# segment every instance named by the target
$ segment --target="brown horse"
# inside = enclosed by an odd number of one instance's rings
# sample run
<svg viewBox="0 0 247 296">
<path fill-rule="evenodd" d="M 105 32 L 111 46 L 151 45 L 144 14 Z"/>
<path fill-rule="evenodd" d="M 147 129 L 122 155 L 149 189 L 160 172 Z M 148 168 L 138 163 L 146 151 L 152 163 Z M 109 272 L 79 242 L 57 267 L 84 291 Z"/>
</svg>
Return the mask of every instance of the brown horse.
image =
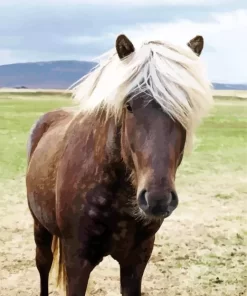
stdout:
<svg viewBox="0 0 247 296">
<path fill-rule="evenodd" d="M 140 296 L 143 273 L 152 253 L 156 233 L 164 220 L 175 210 L 178 204 L 178 197 L 175 187 L 175 177 L 177 169 L 182 160 L 185 149 L 191 141 L 194 129 L 209 109 L 212 102 L 211 85 L 204 76 L 199 56 L 203 48 L 203 37 L 197 36 L 186 45 L 180 47 L 164 42 L 152 41 L 143 43 L 138 50 L 125 35 L 119 35 L 116 41 L 116 48 L 100 60 L 98 67 L 81 80 L 74 89 L 76 99 L 80 101 L 80 106 L 76 112 L 69 110 L 57 110 L 44 114 L 35 124 L 31 132 L 28 147 L 28 165 L 26 181 L 28 204 L 34 220 L 34 235 L 36 246 L 36 263 L 40 276 L 40 295 L 48 296 L 48 279 L 55 251 L 59 249 L 59 274 L 64 276 L 67 296 L 85 295 L 91 271 L 108 255 L 110 255 L 120 264 L 121 292 L 123 296 Z M 51 247 L 56 241 L 55 248 Z"/>
</svg>

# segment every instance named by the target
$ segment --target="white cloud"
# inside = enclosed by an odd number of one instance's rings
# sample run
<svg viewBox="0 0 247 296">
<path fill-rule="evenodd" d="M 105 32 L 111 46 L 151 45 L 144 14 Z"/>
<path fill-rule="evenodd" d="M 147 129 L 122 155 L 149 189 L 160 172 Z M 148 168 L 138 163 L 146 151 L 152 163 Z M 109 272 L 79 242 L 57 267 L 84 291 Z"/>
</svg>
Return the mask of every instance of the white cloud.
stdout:
<svg viewBox="0 0 247 296">
<path fill-rule="evenodd" d="M 107 34 L 105 34 L 101 36 L 72 36 L 68 38 L 66 38 L 66 43 L 71 44 L 78 44 L 85 45 L 95 43 L 97 43 L 101 41 L 105 41 L 107 39 L 111 39 L 115 37 L 115 35 L 111 33 Z"/>
<path fill-rule="evenodd" d="M 69 53 L 67 54 L 61 54 L 46 52 L 42 52 L 37 54 L 37 52 L 23 51 L 1 50 L 0 48 L 0 65 L 5 65 L 15 63 L 19 63 L 38 62 L 60 60 L 70 60 L 74 58 Z M 80 57 L 75 57 L 75 59 L 85 61 L 92 61 L 94 57 L 93 56 L 83 55 L 78 56 Z"/>
<path fill-rule="evenodd" d="M 16 57 L 13 51 L 9 50 L 4 50 L 0 49 L 0 58 L 1 64 L 9 64 L 14 62 L 18 59 L 19 62 L 21 62 L 23 61 L 18 58 L 20 57 Z"/>
<path fill-rule="evenodd" d="M 157 5 L 164 6 L 170 5 L 169 6 L 193 5 L 200 6 L 198 5 L 209 6 L 223 4 L 233 3 L 234 0 L 151 0 L 153 1 L 147 0 L 104 0 L 105 1 L 99 0 L 70 0 L 68 4 L 68 0 L 36 0 L 35 5 L 40 5 L 38 4 L 47 5 L 53 5 L 51 4 L 61 5 L 85 4 L 96 5 L 124 5 L 147 6 L 153 6 Z M 0 1 L 0 6 L 7 6 L 15 4 L 21 5 L 26 4 L 30 4 L 34 3 L 33 1 L 29 0 L 10 0 L 6 2 L 4 1 Z"/>
<path fill-rule="evenodd" d="M 204 51 L 202 57 L 207 64 L 210 76 L 214 81 L 231 82 L 243 82 L 247 83 L 247 40 L 246 36 L 247 28 L 247 10 L 237 10 L 230 13 L 212 14 L 211 20 L 206 22 L 194 22 L 187 20 L 181 20 L 176 22 L 166 23 L 144 24 L 129 28 L 123 32 L 137 43 L 141 42 L 143 40 L 166 39 L 174 42 L 187 44 L 185 43 L 198 34 L 203 35 L 205 42 L 205 48 L 208 46 L 214 50 Z"/>
<path fill-rule="evenodd" d="M 216 82 L 239 83 L 247 83 L 247 40 L 246 36 L 247 28 L 247 10 L 238 10 L 226 13 L 214 13 L 210 15 L 210 19 L 205 22 L 194 22 L 190 20 L 183 19 L 176 22 L 164 23 L 146 23 L 127 28 L 123 31 L 117 33 L 125 33 L 133 42 L 136 45 L 146 40 L 169 40 L 176 43 L 185 44 L 196 35 L 203 35 L 205 42 L 205 49 L 201 57 L 205 62 L 207 66 L 210 78 Z M 89 36 L 76 37 L 72 37 L 67 41 L 70 43 L 85 45 L 92 43 L 96 44 L 108 39 L 114 47 L 116 34 L 109 32 L 103 35 L 93 37 Z"/>
<path fill-rule="evenodd" d="M 242 9 L 226 13 L 214 13 L 210 15 L 207 21 L 200 21 L 196 22 L 186 19 L 182 19 L 175 22 L 161 23 L 145 23 L 127 27 L 124 31 L 118 33 L 125 33 L 136 44 L 143 40 L 166 39 L 185 44 L 197 34 L 203 35 L 205 40 L 205 49 L 202 55 L 202 59 L 206 62 L 210 78 L 214 81 L 218 82 L 239 83 L 247 83 L 247 40 L 246 36 L 247 28 L 247 10 Z M 31 52 L 29 51 L 21 52 L 17 51 L 0 50 L 0 62 L 6 64 L 11 62 L 60 59 L 72 59 L 83 58 L 82 56 L 74 55 L 69 51 L 65 54 L 56 52 L 54 53 L 38 51 Z M 80 37 L 72 34 L 70 38 L 65 37 L 65 42 L 71 45 L 81 45 L 82 53 L 86 54 L 85 48 L 96 47 L 100 49 L 102 46 L 107 44 L 114 46 L 116 35 L 116 27 L 110 31 L 102 35 L 96 36 L 85 35 Z M 153 0 L 151 4 L 158 3 L 158 0 Z M 89 56 L 94 55 L 89 50 Z M 59 0 L 61 4 L 65 0 Z M 104 3 L 110 2 L 110 0 L 106 0 Z M 175 0 L 174 2 L 178 1 L 182 2 L 182 0 Z M 75 2 L 80 0 L 70 0 Z M 4 3 L 0 1 L 0 6 Z M 88 60 L 88 56 L 83 57 Z M 9 3 L 14 0 L 8 0 Z M 138 0 L 134 1 L 139 4 Z M 188 0 L 187 3 L 193 0 Z M 85 2 L 81 0 L 80 3 Z M 226 2 L 228 0 L 221 0 Z M 98 2 L 96 0 L 91 1 Z M 197 0 L 197 3 L 201 1 Z"/>
</svg>

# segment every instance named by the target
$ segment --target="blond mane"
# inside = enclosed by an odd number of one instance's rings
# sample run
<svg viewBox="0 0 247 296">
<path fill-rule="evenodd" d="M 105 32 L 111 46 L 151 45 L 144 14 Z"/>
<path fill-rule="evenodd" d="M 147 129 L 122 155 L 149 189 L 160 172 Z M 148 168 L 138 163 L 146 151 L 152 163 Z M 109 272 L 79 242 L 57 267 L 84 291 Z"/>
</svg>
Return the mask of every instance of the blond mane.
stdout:
<svg viewBox="0 0 247 296">
<path fill-rule="evenodd" d="M 89 73 L 83 77 L 72 86 L 74 99 L 80 102 L 80 112 L 91 114 L 100 110 L 103 108 L 110 114 L 117 118 L 121 117 L 122 111 L 127 98 L 143 92 L 145 92 L 150 95 L 150 99 L 154 99 L 163 109 L 168 114 L 174 119 L 180 122 L 187 131 L 186 148 L 191 147 L 194 130 L 199 124 L 202 118 L 206 116 L 213 102 L 211 84 L 207 78 L 203 64 L 201 60 L 188 46 L 182 47 L 167 42 L 153 41 L 145 42 L 124 60 L 120 60 L 115 48 L 109 51 L 98 58 L 99 64 Z"/>
</svg>

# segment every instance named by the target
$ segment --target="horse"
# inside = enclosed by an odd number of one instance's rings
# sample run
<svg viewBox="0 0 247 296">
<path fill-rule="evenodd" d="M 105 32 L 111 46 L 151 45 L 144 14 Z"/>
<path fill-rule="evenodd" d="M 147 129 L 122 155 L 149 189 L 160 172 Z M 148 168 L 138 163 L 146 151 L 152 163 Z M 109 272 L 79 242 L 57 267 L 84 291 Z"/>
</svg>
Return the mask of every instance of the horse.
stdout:
<svg viewBox="0 0 247 296">
<path fill-rule="evenodd" d="M 34 124 L 28 136 L 26 182 L 27 201 L 34 223 L 34 238 L 36 246 L 36 264 L 40 279 L 40 296 L 48 296 L 49 273 L 56 257 L 58 261 L 58 281 L 63 284 L 67 296 L 79 296 L 86 295 L 91 272 L 106 256 L 110 256 L 120 264 L 120 293 L 125 296 L 141 296 L 143 275 L 153 251 L 155 236 L 162 224 L 175 210 L 179 203 L 175 185 L 176 172 L 186 153 L 191 151 L 195 131 L 204 117 L 208 114 L 213 102 L 211 87 L 200 56 L 204 46 L 204 38 L 198 35 L 185 44 L 175 45 L 166 41 L 145 41 L 137 48 L 126 35 L 120 34 L 116 39 L 114 48 L 100 56 L 97 66 L 72 86 L 72 98 L 79 104 L 71 109 L 57 109 L 43 114 Z"/>
</svg>

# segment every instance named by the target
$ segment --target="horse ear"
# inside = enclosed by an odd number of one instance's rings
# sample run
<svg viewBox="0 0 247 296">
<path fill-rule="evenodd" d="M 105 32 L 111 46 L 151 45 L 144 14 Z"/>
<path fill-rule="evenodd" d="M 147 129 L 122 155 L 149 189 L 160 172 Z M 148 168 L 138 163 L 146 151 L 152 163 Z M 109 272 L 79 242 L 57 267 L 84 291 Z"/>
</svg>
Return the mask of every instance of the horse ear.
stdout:
<svg viewBox="0 0 247 296">
<path fill-rule="evenodd" d="M 198 35 L 199 36 L 197 36 L 190 40 L 187 44 L 192 50 L 195 54 L 196 53 L 199 57 L 203 49 L 204 45 L 204 41 L 203 37 Z"/>
<path fill-rule="evenodd" d="M 116 48 L 119 58 L 122 59 L 128 56 L 135 51 L 135 49 L 132 43 L 125 35 L 122 34 L 118 36 L 116 40 Z"/>
</svg>

